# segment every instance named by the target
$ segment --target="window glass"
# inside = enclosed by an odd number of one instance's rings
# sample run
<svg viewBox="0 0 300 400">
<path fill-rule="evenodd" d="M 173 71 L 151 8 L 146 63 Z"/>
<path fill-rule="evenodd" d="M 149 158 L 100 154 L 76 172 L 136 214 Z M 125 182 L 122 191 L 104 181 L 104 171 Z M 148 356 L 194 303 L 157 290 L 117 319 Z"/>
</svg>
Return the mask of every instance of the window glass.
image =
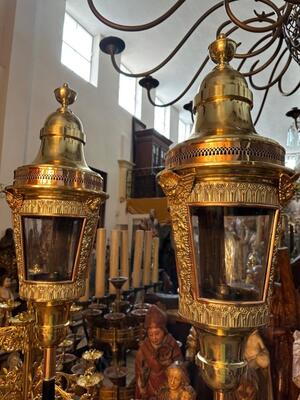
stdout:
<svg viewBox="0 0 300 400">
<path fill-rule="evenodd" d="M 119 81 L 119 105 L 126 110 L 131 114 L 139 118 L 141 117 L 142 95 L 141 87 L 138 84 L 137 79 L 133 78 L 120 74 Z M 125 66 L 121 64 L 121 70 L 127 73 L 131 73 Z"/>
<path fill-rule="evenodd" d="M 85 80 L 90 81 L 91 79 L 92 58 L 93 52 L 93 36 L 86 30 L 75 20 L 67 13 L 65 13 L 65 17 L 63 31 L 63 37 L 61 57 L 61 62 L 70 69 Z"/>
<path fill-rule="evenodd" d="M 155 107 L 154 120 L 154 129 L 161 134 L 169 138 L 170 134 L 170 107 Z M 162 105 L 163 103 L 159 98 L 155 98 L 155 103 L 158 105 Z"/>
</svg>

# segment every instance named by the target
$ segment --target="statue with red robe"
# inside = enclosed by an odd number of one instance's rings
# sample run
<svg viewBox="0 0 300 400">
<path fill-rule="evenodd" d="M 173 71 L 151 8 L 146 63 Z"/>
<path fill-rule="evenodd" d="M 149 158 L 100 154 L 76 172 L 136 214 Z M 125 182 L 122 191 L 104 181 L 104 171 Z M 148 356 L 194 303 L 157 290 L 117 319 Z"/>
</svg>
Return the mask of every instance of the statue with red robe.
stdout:
<svg viewBox="0 0 300 400">
<path fill-rule="evenodd" d="M 168 332 L 166 328 L 167 320 L 166 314 L 156 306 L 152 305 L 145 318 L 146 337 L 141 343 L 136 356 L 135 364 L 136 386 L 136 399 L 157 400 L 159 392 L 162 386 L 166 385 L 167 379 L 166 369 L 175 361 L 182 361 L 182 356 L 181 351 L 175 339 Z"/>
</svg>

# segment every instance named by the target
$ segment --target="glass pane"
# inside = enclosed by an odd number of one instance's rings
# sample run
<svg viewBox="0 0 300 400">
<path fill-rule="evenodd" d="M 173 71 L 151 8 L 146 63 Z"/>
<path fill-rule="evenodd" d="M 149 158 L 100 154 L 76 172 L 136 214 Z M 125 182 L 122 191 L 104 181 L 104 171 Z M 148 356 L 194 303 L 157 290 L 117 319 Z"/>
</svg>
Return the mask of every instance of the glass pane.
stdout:
<svg viewBox="0 0 300 400">
<path fill-rule="evenodd" d="M 90 77 L 91 63 L 89 62 L 78 53 L 71 48 L 68 44 L 64 43 L 63 42 L 62 47 L 61 62 L 70 69 L 81 77 L 87 81 L 89 81 Z"/>
<path fill-rule="evenodd" d="M 78 53 L 88 61 L 91 61 L 92 52 L 93 36 L 88 32 L 69 15 L 65 14 L 64 26 L 63 31 L 63 42 L 67 43 L 71 47 Z"/>
<path fill-rule="evenodd" d="M 200 297 L 231 301 L 255 301 L 262 300 L 264 288 L 270 242 L 275 210 L 260 208 L 211 206 L 209 207 L 190 207 L 193 230 L 194 251 L 200 289 Z"/>
<path fill-rule="evenodd" d="M 24 248 L 26 276 L 26 280 L 43 281 L 62 281 L 71 280 L 81 233 L 83 225 L 83 218 L 61 217 L 50 217 L 44 216 L 40 217 L 30 216 L 23 216 L 22 221 Z"/>
<path fill-rule="evenodd" d="M 131 114 L 134 115 L 135 111 L 136 103 L 135 105 L 136 95 L 136 79 L 131 78 L 120 74 L 119 83 L 119 105 L 126 110 Z M 121 64 L 121 68 L 124 72 L 129 73 L 128 69 L 122 65 Z"/>
</svg>

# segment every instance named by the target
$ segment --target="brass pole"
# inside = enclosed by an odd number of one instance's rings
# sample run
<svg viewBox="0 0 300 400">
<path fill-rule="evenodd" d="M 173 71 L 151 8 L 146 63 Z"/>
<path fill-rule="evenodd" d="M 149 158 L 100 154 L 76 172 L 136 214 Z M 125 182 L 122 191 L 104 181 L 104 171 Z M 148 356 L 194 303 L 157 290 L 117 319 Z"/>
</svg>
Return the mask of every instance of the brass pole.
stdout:
<svg viewBox="0 0 300 400">
<path fill-rule="evenodd" d="M 226 400 L 226 396 L 225 392 L 223 392 L 215 391 L 214 394 L 214 400 Z"/>
<path fill-rule="evenodd" d="M 30 393 L 32 381 L 32 354 L 33 350 L 32 346 L 33 342 L 33 328 L 31 322 L 29 327 L 28 334 L 28 341 L 26 346 L 26 350 L 24 356 L 24 400 L 28 400 L 30 397 Z"/>
<path fill-rule="evenodd" d="M 44 354 L 43 377 L 43 383 L 42 396 L 42 400 L 55 400 L 55 381 L 56 359 L 56 349 L 57 348 L 53 347 L 46 348 L 48 347 L 44 348 Z"/>
</svg>

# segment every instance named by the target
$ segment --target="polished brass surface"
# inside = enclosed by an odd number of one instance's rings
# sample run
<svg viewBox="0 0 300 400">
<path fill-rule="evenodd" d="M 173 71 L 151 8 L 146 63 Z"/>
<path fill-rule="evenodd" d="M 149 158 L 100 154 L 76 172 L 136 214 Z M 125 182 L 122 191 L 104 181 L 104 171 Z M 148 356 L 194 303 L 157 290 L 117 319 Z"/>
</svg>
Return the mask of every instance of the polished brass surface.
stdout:
<svg viewBox="0 0 300 400">
<path fill-rule="evenodd" d="M 76 99 L 76 93 L 65 84 L 53 92 L 61 106 L 47 118 L 40 132 L 41 145 L 37 156 L 31 164 L 19 167 L 15 172 L 13 184 L 5 189 L 7 201 L 13 213 L 14 232 L 19 282 L 19 292 L 21 297 L 32 302 L 35 314 L 36 332 L 40 344 L 44 349 L 43 380 L 52 380 L 55 376 L 55 349 L 63 340 L 67 332 L 70 316 L 70 308 L 73 301 L 83 295 L 85 290 L 87 267 L 90 253 L 93 243 L 98 221 L 100 207 L 107 197 L 103 190 L 103 180 L 101 176 L 90 169 L 85 161 L 84 148 L 86 138 L 80 119 L 68 108 Z M 70 246 L 65 250 L 71 254 L 65 265 L 68 272 L 64 272 L 64 264 L 60 264 L 60 258 L 64 258 L 63 250 L 59 247 L 59 256 L 53 258 L 57 263 L 49 261 L 49 256 L 55 247 L 47 237 L 39 237 L 43 234 L 47 236 L 47 228 L 56 222 L 52 227 L 56 234 L 68 235 Z M 25 225 L 25 220 L 45 222 L 46 230 L 35 226 L 31 233 L 35 238 L 31 239 Z M 77 228 L 59 232 L 59 221 L 67 221 L 75 224 Z M 36 258 L 28 258 L 28 252 L 41 254 Z M 37 381 L 34 391 L 40 390 L 41 383 Z"/>
<path fill-rule="evenodd" d="M 200 330 L 198 330 L 198 335 L 200 346 L 200 350 L 196 357 L 196 362 L 201 372 L 202 377 L 209 387 L 211 387 L 217 391 L 225 391 L 227 392 L 235 388 L 237 383 L 245 371 L 247 363 L 244 358 L 244 348 L 249 333 L 243 331 L 232 333 L 224 331 L 225 332 L 215 332 Z"/>
<path fill-rule="evenodd" d="M 0 328 L 0 350 L 7 352 L 21 352 L 24 358 L 23 365 L 15 368 L 3 375 L 0 375 L 0 397 L 3 396 L 8 400 L 15 400 L 17 399 L 28 400 L 32 388 L 33 366 L 33 361 L 32 356 L 34 351 L 36 353 L 38 349 L 38 345 L 34 331 L 34 318 L 32 314 L 27 312 L 8 318 L 7 322 L 9 325 Z"/>
<path fill-rule="evenodd" d="M 180 292 L 179 312 L 185 318 L 193 323 L 206 326 L 226 329 L 237 328 L 251 328 L 263 325 L 268 321 L 269 302 L 273 278 L 273 272 L 271 266 L 275 260 L 275 252 L 268 262 L 269 270 L 268 278 L 270 282 L 266 287 L 263 301 L 256 304 L 242 302 L 233 304 L 214 301 L 205 301 L 199 298 L 195 285 L 193 265 L 194 259 L 190 225 L 189 208 L 193 205 L 232 205 L 236 206 L 247 205 L 272 207 L 276 210 L 270 255 L 277 245 L 279 237 L 277 223 L 281 207 L 292 195 L 294 190 L 293 171 L 284 167 L 284 148 L 274 141 L 260 136 L 255 132 L 250 114 L 252 99 L 244 77 L 227 64 L 233 55 L 234 43 L 222 36 L 209 47 L 214 61 L 219 62 L 215 68 L 204 80 L 195 99 L 196 116 L 192 136 L 169 151 L 166 156 L 166 169 L 158 175 L 159 182 L 168 198 L 175 240 Z M 289 186 L 290 192 L 286 198 L 282 193 L 286 193 Z"/>
<path fill-rule="evenodd" d="M 32 164 L 18 168 L 15 172 L 14 184 L 6 189 L 7 200 L 13 212 L 14 230 L 20 287 L 20 295 L 27 299 L 38 301 L 50 301 L 71 300 L 84 295 L 86 267 L 98 219 L 99 208 L 108 196 L 102 191 L 102 179 L 100 175 L 90 170 L 85 161 L 83 149 L 85 138 L 80 120 L 72 112 L 67 106 L 75 100 L 75 93 L 66 84 L 55 90 L 57 100 L 61 102 L 61 107 L 48 117 L 41 131 L 41 145 L 38 155 Z M 84 225 L 75 265 L 75 271 L 72 281 L 60 283 L 26 281 L 24 259 L 24 239 L 22 229 L 22 217 L 26 215 L 61 216 L 80 217 L 84 219 Z"/>
<path fill-rule="evenodd" d="M 252 95 L 243 76 L 228 64 L 235 54 L 236 45 L 232 40 L 221 35 L 209 48 L 211 58 L 218 65 L 204 79 L 194 101 L 195 120 L 191 138 L 173 147 L 166 155 L 166 168 L 158 176 L 158 180 L 167 197 L 173 227 L 179 283 L 179 314 L 195 327 L 198 335 L 199 351 L 197 361 L 204 379 L 215 392 L 215 398 L 222 399 L 238 385 L 239 380 L 245 369 L 244 348 L 245 340 L 254 328 L 264 325 L 269 321 L 269 311 L 274 275 L 274 266 L 280 233 L 279 220 L 282 207 L 294 195 L 296 176 L 292 170 L 285 168 L 284 163 L 285 149 L 273 140 L 258 135 L 254 128 L 250 112 L 253 105 Z M 200 228 L 193 221 L 193 215 L 200 219 L 203 214 L 192 214 L 192 210 L 206 210 L 206 207 L 215 209 L 238 210 L 242 207 L 250 209 L 268 209 L 272 214 L 272 220 L 266 252 L 266 269 L 260 298 L 229 298 L 227 291 L 233 289 L 222 275 L 217 285 L 215 294 L 210 297 L 200 290 L 202 265 L 197 264 L 196 252 L 203 251 L 196 248 L 194 234 L 200 244 Z M 224 253 L 217 253 L 219 244 L 215 243 L 215 249 L 202 238 L 202 245 L 210 246 L 210 257 L 225 257 L 225 239 L 220 239 L 224 246 Z M 221 230 L 215 232 L 222 234 Z"/>
</svg>

